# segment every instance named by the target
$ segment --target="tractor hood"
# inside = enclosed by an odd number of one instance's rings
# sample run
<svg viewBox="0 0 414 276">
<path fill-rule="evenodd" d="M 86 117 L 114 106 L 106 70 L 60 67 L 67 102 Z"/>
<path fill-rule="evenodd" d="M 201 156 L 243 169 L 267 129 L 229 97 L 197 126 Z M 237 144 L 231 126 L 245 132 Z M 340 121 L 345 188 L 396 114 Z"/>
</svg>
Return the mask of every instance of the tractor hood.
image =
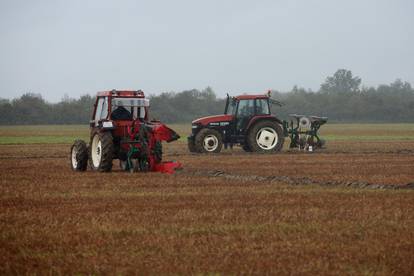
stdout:
<svg viewBox="0 0 414 276">
<path fill-rule="evenodd" d="M 200 118 L 193 121 L 192 120 L 192 124 L 199 124 L 204 126 L 213 123 L 228 122 L 232 121 L 233 117 L 232 115 L 215 115 L 213 116 L 209 116 Z"/>
</svg>

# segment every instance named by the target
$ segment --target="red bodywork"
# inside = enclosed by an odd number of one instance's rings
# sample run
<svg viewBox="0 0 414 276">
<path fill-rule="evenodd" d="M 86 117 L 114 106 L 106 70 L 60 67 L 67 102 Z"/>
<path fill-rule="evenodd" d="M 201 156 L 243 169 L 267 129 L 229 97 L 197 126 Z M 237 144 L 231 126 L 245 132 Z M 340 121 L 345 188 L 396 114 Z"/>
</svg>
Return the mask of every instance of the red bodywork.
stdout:
<svg viewBox="0 0 414 276">
<path fill-rule="evenodd" d="M 112 121 L 115 128 L 111 129 L 112 136 L 120 141 L 119 148 L 121 151 L 126 152 L 138 150 L 141 155 L 145 152 L 149 165 L 149 171 L 154 171 L 171 174 L 176 170 L 181 168 L 181 164 L 178 162 L 162 162 L 158 160 L 154 152 L 157 142 L 165 141 L 170 142 L 178 139 L 179 137 L 177 133 L 159 121 L 148 121 L 148 107 L 145 107 L 145 117 L 140 119 L 128 120 L 111 120 L 112 98 L 145 98 L 144 92 L 140 90 L 136 91 L 119 91 L 113 90 L 111 91 L 98 92 L 93 114 L 95 115 L 98 103 L 98 99 L 101 97 L 108 97 L 108 117 L 102 121 Z M 146 143 L 144 147 L 142 141 L 144 140 L 142 136 L 144 134 Z"/>
<path fill-rule="evenodd" d="M 194 124 L 200 124 L 204 126 L 210 124 L 208 123 L 217 122 L 229 122 L 233 120 L 235 116 L 231 115 L 215 115 L 213 116 L 209 116 L 200 118 L 193 121 L 191 122 Z"/>
<path fill-rule="evenodd" d="M 110 97 L 115 96 L 128 97 L 141 98 L 145 98 L 145 95 L 143 91 L 139 90 L 112 90 L 110 91 L 106 91 L 98 92 L 97 95 L 98 97 L 103 96 L 108 96 Z"/>
<path fill-rule="evenodd" d="M 218 122 L 230 122 L 234 120 L 236 116 L 232 115 L 222 114 L 224 115 L 218 115 L 208 116 L 196 119 L 197 120 L 192 121 L 192 124 L 199 124 L 203 126 L 205 126 L 211 123 Z M 262 99 L 267 99 L 269 98 L 265 95 L 241 95 L 233 98 L 240 100 Z M 250 121 L 247 127 L 248 128 L 253 124 L 260 119 L 264 119 L 268 118 L 272 119 L 276 118 L 273 115 L 269 114 L 265 114 L 263 115 L 255 115 Z"/>
<path fill-rule="evenodd" d="M 226 108 L 225 106 L 224 114 L 199 118 L 193 121 L 191 135 L 187 138 L 190 151 L 194 150 L 196 146 L 196 138 L 203 129 L 213 129 L 221 134 L 221 139 L 225 146 L 228 145 L 239 144 L 244 145 L 247 143 L 246 138 L 251 128 L 260 121 L 265 120 L 272 121 L 282 125 L 282 122 L 275 116 L 270 113 L 270 92 L 263 94 L 248 94 L 231 97 L 227 94 Z M 248 112 L 244 111 L 240 113 L 240 103 L 247 100 L 253 100 L 249 103 Z"/>
<path fill-rule="evenodd" d="M 247 129 L 248 129 L 258 121 L 262 119 L 266 119 L 275 120 L 279 123 L 281 124 L 282 122 L 274 116 L 269 114 L 267 115 L 255 115 L 249 122 L 246 128 Z"/>
<path fill-rule="evenodd" d="M 98 91 L 96 101 L 94 106 L 93 117 L 95 114 L 99 97 L 108 97 L 109 101 L 111 102 L 113 97 L 128 98 L 138 98 L 145 99 L 145 95 L 143 91 L 141 90 L 134 91 L 132 90 L 113 90 L 109 91 L 105 91 L 99 92 Z M 148 108 L 145 108 L 145 113 L 146 115 L 144 119 L 146 122 L 148 119 Z M 112 106 L 110 104 L 108 107 L 108 114 L 111 114 L 112 110 Z M 116 121 L 121 123 L 120 124 L 122 127 L 122 121 Z M 123 121 L 129 123 L 131 122 L 129 121 Z"/>
<path fill-rule="evenodd" d="M 157 141 L 163 141 L 170 142 L 176 140 L 177 134 L 173 130 L 169 128 L 165 125 L 159 122 L 152 122 L 148 124 L 143 124 L 138 121 L 133 121 L 127 128 L 128 136 L 130 141 L 134 141 L 139 134 L 142 127 L 150 128 L 151 129 L 148 136 L 148 143 L 144 149 L 141 144 L 137 143 L 124 143 L 120 145 L 124 150 L 129 151 L 132 147 L 136 147 L 140 150 L 146 150 L 146 155 L 148 156 L 149 166 L 149 171 L 154 171 L 171 174 L 176 170 L 182 168 L 181 163 L 173 161 L 165 162 L 159 162 L 154 154 L 152 154 L 152 149 L 154 149 L 156 145 Z"/>
<path fill-rule="evenodd" d="M 267 99 L 270 97 L 267 95 L 260 94 L 258 95 L 241 95 L 234 97 L 234 98 L 238 100 L 242 100 L 259 99 Z"/>
</svg>

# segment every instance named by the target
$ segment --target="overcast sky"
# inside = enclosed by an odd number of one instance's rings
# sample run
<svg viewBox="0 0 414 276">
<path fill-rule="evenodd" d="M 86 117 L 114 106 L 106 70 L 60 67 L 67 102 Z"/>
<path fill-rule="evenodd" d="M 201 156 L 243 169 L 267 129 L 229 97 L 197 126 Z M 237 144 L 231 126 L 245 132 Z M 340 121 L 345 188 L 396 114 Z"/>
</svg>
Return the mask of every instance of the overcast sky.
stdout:
<svg viewBox="0 0 414 276">
<path fill-rule="evenodd" d="M 332 75 L 338 68 L 346 68 L 362 78 L 363 84 L 367 86 L 389 83 L 399 78 L 414 84 L 414 0 L 337 0 L 268 1 L 218 0 L 199 1 L 193 0 L 110 1 L 94 0 L 0 0 L 0 98 L 15 98 L 27 92 L 41 93 L 46 100 L 54 102 L 58 101 L 66 94 L 74 98 L 86 93 L 93 94 L 97 91 L 116 88 L 141 89 L 152 94 L 168 91 L 179 91 L 195 88 L 200 89 L 210 86 L 221 96 L 227 93 L 262 92 L 270 88 L 287 91 L 295 85 L 316 90 L 328 75 Z"/>
</svg>

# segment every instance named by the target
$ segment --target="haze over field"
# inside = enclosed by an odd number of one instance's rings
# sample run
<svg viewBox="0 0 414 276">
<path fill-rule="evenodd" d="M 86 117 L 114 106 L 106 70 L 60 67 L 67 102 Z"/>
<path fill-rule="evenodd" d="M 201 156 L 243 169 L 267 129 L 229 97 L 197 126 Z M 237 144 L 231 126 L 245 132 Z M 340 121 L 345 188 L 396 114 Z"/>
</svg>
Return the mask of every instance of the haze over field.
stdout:
<svg viewBox="0 0 414 276">
<path fill-rule="evenodd" d="M 247 91 L 264 91 L 269 88 L 289 91 L 295 84 L 316 90 L 326 77 L 339 68 L 346 68 L 363 77 L 362 83 L 369 86 L 393 82 L 397 77 L 414 84 L 414 1 L 405 0 L 330 1 L 326 0 L 302 1 L 193 1 L 188 0 L 166 1 L 62 1 L 45 0 L 41 1 L 3 0 L 0 4 L 0 98 L 15 98 L 27 92 L 41 93 L 45 99 L 55 102 L 60 100 L 65 93 L 73 97 L 101 90 L 115 88 L 140 88 L 149 93 L 157 93 L 170 90 L 179 91 L 210 86 L 222 97 L 227 91 L 236 94 Z"/>
</svg>

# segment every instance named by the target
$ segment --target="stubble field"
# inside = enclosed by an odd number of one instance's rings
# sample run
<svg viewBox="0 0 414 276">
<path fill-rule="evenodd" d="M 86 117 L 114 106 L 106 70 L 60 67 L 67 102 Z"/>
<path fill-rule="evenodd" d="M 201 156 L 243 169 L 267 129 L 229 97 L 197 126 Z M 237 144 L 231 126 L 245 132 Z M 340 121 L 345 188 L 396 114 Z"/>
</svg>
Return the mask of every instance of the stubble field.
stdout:
<svg viewBox="0 0 414 276">
<path fill-rule="evenodd" d="M 164 159 L 181 161 L 184 169 L 173 175 L 155 173 L 133 174 L 122 172 L 115 161 L 112 173 L 72 172 L 69 163 L 70 142 L 76 137 L 88 138 L 88 128 L 84 126 L 34 126 L 0 127 L 0 274 L 86 274 L 142 274 L 313 274 L 413 275 L 414 265 L 414 124 L 376 125 L 328 125 L 321 132 L 328 141 L 326 149 L 311 153 L 307 153 L 285 149 L 282 153 L 273 155 L 248 154 L 237 148 L 214 155 L 200 155 L 187 153 L 185 139 L 164 146 Z M 172 125 L 183 136 L 187 136 L 190 126 Z"/>
</svg>

